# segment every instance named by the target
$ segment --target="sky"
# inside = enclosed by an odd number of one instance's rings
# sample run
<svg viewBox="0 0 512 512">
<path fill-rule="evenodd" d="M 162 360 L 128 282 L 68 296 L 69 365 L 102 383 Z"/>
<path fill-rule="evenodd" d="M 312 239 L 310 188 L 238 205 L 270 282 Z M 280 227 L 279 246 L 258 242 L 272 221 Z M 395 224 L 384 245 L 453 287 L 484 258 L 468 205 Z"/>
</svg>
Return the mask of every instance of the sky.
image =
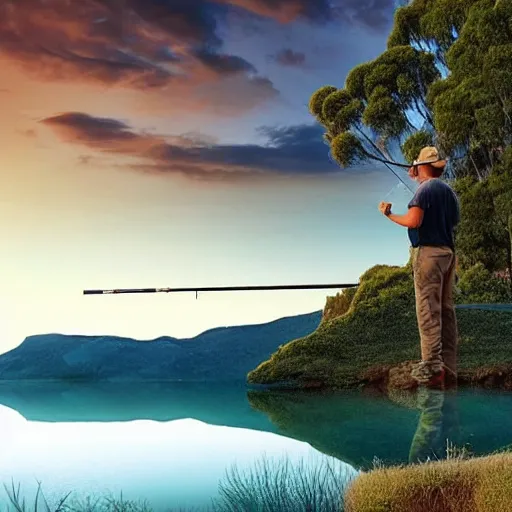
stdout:
<svg viewBox="0 0 512 512">
<path fill-rule="evenodd" d="M 408 258 L 407 233 L 380 214 L 376 206 L 383 199 L 393 202 L 395 211 L 405 210 L 410 194 L 386 168 L 377 167 L 341 169 L 331 161 L 319 127 L 306 108 L 312 92 L 326 84 L 342 87 L 350 69 L 379 55 L 385 48 L 395 8 L 392 0 L 32 0 L 5 0 L 0 7 L 1 122 L 0 263 L 0 354 L 20 344 L 26 336 L 55 332 L 69 334 L 118 335 L 147 340 L 165 335 L 186 338 L 218 326 L 254 324 L 322 309 L 331 290 L 221 293 L 183 294 L 83 296 L 83 289 L 230 286 L 285 284 L 356 283 L 363 272 L 375 264 L 404 265 Z"/>
</svg>

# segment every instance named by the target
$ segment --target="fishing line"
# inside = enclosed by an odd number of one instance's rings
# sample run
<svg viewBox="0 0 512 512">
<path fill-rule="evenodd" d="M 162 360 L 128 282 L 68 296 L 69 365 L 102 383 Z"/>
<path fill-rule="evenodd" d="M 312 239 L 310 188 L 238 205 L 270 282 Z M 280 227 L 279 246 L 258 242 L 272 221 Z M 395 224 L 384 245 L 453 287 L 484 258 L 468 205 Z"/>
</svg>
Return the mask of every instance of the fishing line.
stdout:
<svg viewBox="0 0 512 512">
<path fill-rule="evenodd" d="M 415 192 L 409 187 L 395 171 L 388 165 L 386 165 L 386 169 L 387 167 L 399 180 L 410 192 L 414 195 Z M 402 166 L 402 164 L 391 164 L 393 165 L 397 165 Z M 395 188 L 396 188 L 397 185 L 394 186 L 392 190 Z M 385 196 L 388 197 L 389 193 Z M 410 167 L 409 165 L 408 168 Z"/>
<path fill-rule="evenodd" d="M 389 165 L 393 165 L 404 168 L 409 169 L 411 165 L 402 164 L 379 158 L 375 158 L 376 161 L 383 163 L 388 170 L 392 172 L 399 181 L 414 195 L 415 192 L 405 183 L 402 179 Z M 332 163 L 337 166 L 339 165 L 338 163 L 332 155 L 331 151 L 328 152 L 328 157 L 331 162 Z"/>
<path fill-rule="evenodd" d="M 401 183 L 398 183 L 394 186 L 391 189 L 384 197 L 383 200 L 384 201 L 394 192 L 397 187 L 400 187 L 404 184 L 400 182 Z"/>
</svg>

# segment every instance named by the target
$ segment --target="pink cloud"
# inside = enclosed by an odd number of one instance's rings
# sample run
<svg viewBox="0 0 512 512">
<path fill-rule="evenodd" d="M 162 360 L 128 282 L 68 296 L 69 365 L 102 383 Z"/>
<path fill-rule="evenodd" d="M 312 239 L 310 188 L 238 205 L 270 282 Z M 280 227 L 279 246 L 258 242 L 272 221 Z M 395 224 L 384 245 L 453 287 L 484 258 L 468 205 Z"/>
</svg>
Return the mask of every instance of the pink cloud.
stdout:
<svg viewBox="0 0 512 512">
<path fill-rule="evenodd" d="M 264 128 L 261 133 L 268 139 L 268 144 L 223 145 L 194 134 L 167 136 L 136 132 L 127 124 L 119 120 L 91 116 L 80 112 L 66 112 L 45 119 L 40 122 L 52 129 L 62 141 L 84 147 L 104 155 L 122 155 L 128 159 L 122 163 L 115 163 L 120 167 L 140 172 L 166 174 L 180 174 L 194 180 L 211 181 L 238 181 L 274 177 L 310 176 L 331 174 L 340 170 L 328 159 L 328 150 L 322 140 L 322 131 L 318 126 L 308 125 L 283 128 Z M 80 163 L 87 166 L 87 161 L 82 158 Z"/>
<path fill-rule="evenodd" d="M 126 0 L 126 8 L 120 8 L 117 0 L 82 0 L 76 3 L 65 0 L 18 0 L 3 3 L 0 7 L 0 58 L 9 60 L 37 79 L 52 82 L 62 81 L 114 86 L 141 91 L 163 92 L 172 103 L 185 95 L 184 103 L 201 103 L 201 87 L 215 87 L 218 91 L 225 86 L 225 97 L 244 97 L 238 104 L 242 112 L 278 97 L 278 92 L 269 80 L 257 75 L 257 69 L 243 58 L 220 51 L 221 42 L 216 35 L 216 22 L 213 16 L 200 13 L 186 5 L 162 12 L 151 1 Z M 225 103 L 233 111 L 231 101 Z"/>
</svg>

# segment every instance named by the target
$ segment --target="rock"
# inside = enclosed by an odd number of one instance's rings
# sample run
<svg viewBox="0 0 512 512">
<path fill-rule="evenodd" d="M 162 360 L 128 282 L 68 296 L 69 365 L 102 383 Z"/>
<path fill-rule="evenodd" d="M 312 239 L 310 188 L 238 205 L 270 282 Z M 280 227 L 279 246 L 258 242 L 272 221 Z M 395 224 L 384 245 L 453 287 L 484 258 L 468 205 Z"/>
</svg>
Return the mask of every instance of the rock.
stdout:
<svg viewBox="0 0 512 512">
<path fill-rule="evenodd" d="M 407 390 L 416 389 L 418 386 L 418 382 L 411 377 L 411 373 L 413 366 L 416 363 L 412 361 L 408 361 L 401 364 L 390 369 L 389 374 L 388 384 L 388 388 L 394 389 Z"/>
</svg>

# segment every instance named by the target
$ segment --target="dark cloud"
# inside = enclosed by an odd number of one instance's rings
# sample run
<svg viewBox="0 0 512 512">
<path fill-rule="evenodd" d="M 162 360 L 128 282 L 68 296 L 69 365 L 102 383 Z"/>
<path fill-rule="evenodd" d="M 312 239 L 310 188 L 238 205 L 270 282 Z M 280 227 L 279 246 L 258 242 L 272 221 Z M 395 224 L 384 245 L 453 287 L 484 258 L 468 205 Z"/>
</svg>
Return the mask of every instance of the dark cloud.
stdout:
<svg viewBox="0 0 512 512">
<path fill-rule="evenodd" d="M 329 0 L 124 0 L 126 5 L 137 12 L 146 21 L 157 24 L 167 31 L 180 34 L 187 38 L 194 37 L 198 41 L 203 41 L 212 46 L 220 45 L 221 41 L 216 31 L 216 20 L 225 16 L 232 7 L 265 17 L 272 18 L 284 23 L 290 22 L 301 18 L 309 21 L 324 22 L 332 19 L 334 11 Z M 119 2 L 121 0 L 101 0 L 105 3 Z"/>
<path fill-rule="evenodd" d="M 217 34 L 217 18 L 226 12 L 224 7 L 204 0 L 125 0 L 124 5 L 135 12 L 138 16 L 152 26 L 156 27 L 184 43 L 202 44 L 211 48 L 222 46 L 222 41 Z"/>
<path fill-rule="evenodd" d="M 213 0 L 222 3 L 237 6 L 249 12 L 274 19 L 282 23 L 289 23 L 301 18 L 314 23 L 343 22 L 360 25 L 377 30 L 382 30 L 388 28 L 394 11 L 394 0 Z"/>
<path fill-rule="evenodd" d="M 221 116 L 247 111 L 254 106 L 259 105 L 278 96 L 279 92 L 270 80 L 260 77 L 248 77 L 244 75 L 237 74 L 230 77 L 226 78 L 221 82 L 210 84 L 205 84 L 197 87 L 196 94 L 196 98 L 203 103 L 209 105 L 209 110 Z"/>
<path fill-rule="evenodd" d="M 154 146 L 164 143 L 163 139 L 151 134 L 137 133 L 127 124 L 119 120 L 93 116 L 79 112 L 66 112 L 41 120 L 40 123 L 49 127 L 65 142 L 83 145 L 95 151 L 137 157 L 147 155 Z M 183 144 L 183 138 L 177 138 L 173 142 L 177 144 Z"/>
<path fill-rule="evenodd" d="M 377 31 L 387 30 L 391 25 L 393 17 L 395 3 L 394 0 L 340 0 L 333 9 L 336 17 L 344 20 L 349 23 L 354 24 L 361 25 Z"/>
<path fill-rule="evenodd" d="M 52 127 L 57 128 L 72 129 L 74 139 L 78 142 L 90 142 L 94 143 L 101 142 L 107 142 L 132 141 L 140 137 L 131 131 L 128 125 L 120 121 L 108 118 L 95 117 L 79 112 L 68 112 L 44 119 L 41 122 Z"/>
<path fill-rule="evenodd" d="M 142 171 L 174 174 L 178 173 L 196 179 L 211 180 L 242 179 L 258 176 L 309 176 L 331 174 L 339 171 L 338 167 L 331 162 L 328 155 L 329 151 L 322 138 L 323 129 L 316 125 L 304 125 L 289 127 L 262 127 L 259 132 L 267 138 L 267 144 L 224 145 L 202 140 L 198 136 L 190 137 L 184 135 L 176 137 L 166 137 L 137 133 L 123 122 L 113 119 L 93 117 L 82 113 L 64 113 L 42 121 L 42 123 L 54 129 L 59 137 L 65 141 L 86 146 L 97 151 L 124 155 L 137 158 L 137 162 L 125 164 L 131 168 Z"/>
<path fill-rule="evenodd" d="M 301 52 L 296 52 L 289 48 L 285 48 L 280 51 L 274 55 L 269 56 L 270 60 L 272 60 L 278 63 L 283 66 L 294 67 L 303 67 L 306 62 L 306 57 L 305 53 Z"/>
<path fill-rule="evenodd" d="M 202 49 L 195 52 L 195 55 L 202 64 L 219 74 L 224 75 L 240 73 L 252 73 L 256 74 L 257 72 L 256 68 L 246 60 L 240 57 L 230 55 L 214 53 L 207 49 Z"/>
<path fill-rule="evenodd" d="M 315 22 L 325 22 L 332 19 L 333 11 L 330 0 L 215 0 L 215 1 L 240 7 L 244 9 L 259 15 L 273 18 L 283 23 L 288 23 L 300 18 Z"/>
<path fill-rule="evenodd" d="M 228 5 L 204 0 L 83 0 L 76 2 L 65 0 L 8 0 L 0 4 L 0 57 L 7 58 L 37 78 L 50 81 L 86 82 L 145 91 L 150 88 L 166 91 L 167 98 L 180 98 L 173 103 L 194 108 L 197 93 L 201 96 L 202 86 L 222 88 L 224 80 L 236 75 L 243 77 L 235 83 L 240 90 L 232 91 L 233 82 L 227 83 L 225 98 L 233 94 L 244 98 L 240 105 L 244 112 L 279 95 L 268 78 L 259 76 L 256 68 L 245 59 L 221 51 L 223 42 L 217 33 L 217 24 L 228 9 Z M 224 106 L 229 114 L 234 114 L 229 101 Z M 209 107 L 203 96 L 200 108 Z"/>
<path fill-rule="evenodd" d="M 242 12 L 253 18 L 264 17 L 288 24 L 298 19 L 321 23 L 342 21 L 381 28 L 391 16 L 393 0 L 82 0 L 4 0 L 0 5 L 0 58 L 7 59 L 38 79 L 114 86 L 146 92 L 151 89 L 157 94 L 165 95 L 167 110 L 194 110 L 221 115 L 237 115 L 281 97 L 269 78 L 259 75 L 255 66 L 243 58 L 223 51 L 223 36 L 229 29 L 229 13 Z M 288 49 L 275 56 L 282 65 L 303 65 L 304 55 Z M 162 98 L 152 100 L 146 96 L 147 103 L 160 102 Z"/>
<path fill-rule="evenodd" d="M 165 99 L 166 110 L 197 111 L 225 116 L 239 115 L 281 97 L 270 78 L 260 75 L 253 64 L 240 56 L 225 52 L 223 38 L 230 29 L 230 13 L 242 12 L 252 19 L 269 18 L 285 24 L 298 20 L 322 23 L 343 21 L 378 28 L 383 26 L 393 12 L 391 0 L 81 0 L 5 0 L 0 3 L 0 59 L 7 59 L 39 80 L 84 83 L 142 91 L 141 104 L 160 104 Z M 304 63 L 304 55 L 286 48 L 275 57 L 281 64 L 298 66 Z M 155 94 L 150 97 L 148 89 Z"/>
<path fill-rule="evenodd" d="M 388 28 L 392 20 L 395 5 L 394 0 L 214 0 L 225 4 L 235 5 L 253 13 L 272 18 L 283 23 L 287 23 L 302 19 L 315 23 L 342 22 L 359 25 L 379 31 Z"/>
<path fill-rule="evenodd" d="M 111 52 L 99 50 L 95 52 L 93 56 L 85 56 L 71 50 L 62 49 L 58 50 L 40 47 L 37 51 L 25 52 L 25 64 L 32 66 L 42 66 L 38 70 L 39 76 L 51 80 L 68 80 L 74 77 L 81 80 L 98 82 L 109 85 L 119 83 L 139 89 L 144 89 L 150 87 L 161 87 L 168 84 L 174 75 L 168 70 L 162 68 L 155 64 L 124 53 L 120 51 Z"/>
<path fill-rule="evenodd" d="M 175 74 L 147 57 L 152 53 L 156 54 L 161 48 L 140 36 L 133 20 L 126 24 L 127 30 L 123 35 L 116 29 L 120 20 L 112 19 L 113 13 L 95 0 L 84 0 L 78 4 L 64 0 L 20 0 L 3 3 L 0 7 L 0 53 L 12 60 L 37 76 L 47 80 L 94 81 L 109 84 L 118 82 L 129 86 L 141 88 L 166 84 Z"/>
</svg>

